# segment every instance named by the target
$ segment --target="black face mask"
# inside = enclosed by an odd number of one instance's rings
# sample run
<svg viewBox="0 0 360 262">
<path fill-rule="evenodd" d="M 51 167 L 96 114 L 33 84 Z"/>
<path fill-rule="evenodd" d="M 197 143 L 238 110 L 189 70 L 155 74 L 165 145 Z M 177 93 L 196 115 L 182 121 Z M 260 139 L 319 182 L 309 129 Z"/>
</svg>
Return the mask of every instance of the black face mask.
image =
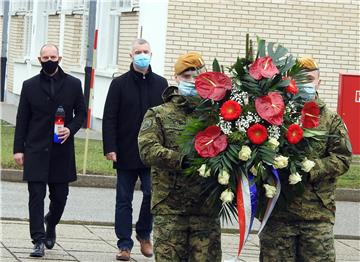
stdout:
<svg viewBox="0 0 360 262">
<path fill-rule="evenodd" d="M 53 61 L 49 60 L 45 62 L 41 62 L 41 65 L 43 69 L 46 73 L 51 75 L 52 74 L 54 73 L 58 66 L 59 61 Z"/>
</svg>

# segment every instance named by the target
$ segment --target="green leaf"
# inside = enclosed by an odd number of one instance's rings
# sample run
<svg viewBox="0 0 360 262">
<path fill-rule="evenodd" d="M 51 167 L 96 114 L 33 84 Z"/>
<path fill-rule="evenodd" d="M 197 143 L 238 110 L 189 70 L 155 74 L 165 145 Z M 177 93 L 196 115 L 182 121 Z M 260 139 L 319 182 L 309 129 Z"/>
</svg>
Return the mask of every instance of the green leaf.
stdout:
<svg viewBox="0 0 360 262">
<path fill-rule="evenodd" d="M 308 129 L 304 128 L 303 131 L 304 131 L 303 136 L 306 137 L 325 136 L 326 136 L 328 132 L 323 130 L 318 130 Z"/>
<path fill-rule="evenodd" d="M 274 45 L 274 44 L 273 42 L 269 42 L 268 45 L 267 49 L 269 57 L 270 56 L 274 61 L 275 54 L 273 49 Z"/>
<path fill-rule="evenodd" d="M 265 40 L 262 39 L 258 37 L 257 38 L 258 47 L 257 58 L 260 57 L 264 57 L 266 56 L 265 45 Z"/>
<path fill-rule="evenodd" d="M 242 76 L 246 73 L 244 68 L 245 64 L 245 60 L 238 57 L 236 63 L 230 68 L 233 69 L 234 69 L 238 76 Z"/>
<path fill-rule="evenodd" d="M 287 48 L 283 47 L 282 45 L 278 45 L 274 55 L 274 59 L 275 61 L 279 61 L 280 59 L 281 58 L 285 56 L 288 52 Z"/>
<path fill-rule="evenodd" d="M 213 72 L 221 72 L 220 64 L 219 63 L 217 59 L 216 58 L 213 60 L 212 67 Z"/>
</svg>

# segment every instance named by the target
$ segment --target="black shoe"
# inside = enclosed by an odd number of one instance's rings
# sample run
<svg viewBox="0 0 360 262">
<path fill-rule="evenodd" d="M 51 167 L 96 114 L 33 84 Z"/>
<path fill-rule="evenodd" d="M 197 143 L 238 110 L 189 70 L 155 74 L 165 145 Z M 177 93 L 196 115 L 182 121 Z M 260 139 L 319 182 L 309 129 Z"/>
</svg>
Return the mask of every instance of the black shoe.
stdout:
<svg viewBox="0 0 360 262">
<path fill-rule="evenodd" d="M 32 252 L 30 253 L 30 257 L 43 257 L 45 254 L 45 250 L 44 243 L 42 242 L 36 242 L 34 245 Z"/>
<path fill-rule="evenodd" d="M 45 240 L 45 245 L 47 249 L 52 249 L 54 247 L 56 240 L 56 233 L 55 226 L 51 226 L 49 225 L 47 220 L 47 216 L 45 216 L 45 219 L 44 219 L 46 227 Z"/>
</svg>

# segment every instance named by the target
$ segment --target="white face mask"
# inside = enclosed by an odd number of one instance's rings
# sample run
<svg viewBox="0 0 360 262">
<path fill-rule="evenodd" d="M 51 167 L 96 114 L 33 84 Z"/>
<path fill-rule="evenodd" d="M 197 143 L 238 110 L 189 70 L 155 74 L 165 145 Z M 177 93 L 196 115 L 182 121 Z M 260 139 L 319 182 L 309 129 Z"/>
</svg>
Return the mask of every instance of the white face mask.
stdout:
<svg viewBox="0 0 360 262">
<path fill-rule="evenodd" d="M 180 81 L 179 85 L 178 86 L 179 91 L 181 95 L 186 96 L 196 96 L 197 94 L 197 92 L 195 88 L 195 83 L 186 81 Z"/>
<path fill-rule="evenodd" d="M 304 101 L 310 101 L 315 99 L 316 95 L 316 91 L 315 84 L 313 83 L 308 83 L 304 84 L 302 89 L 300 90 L 299 95 Z"/>
</svg>

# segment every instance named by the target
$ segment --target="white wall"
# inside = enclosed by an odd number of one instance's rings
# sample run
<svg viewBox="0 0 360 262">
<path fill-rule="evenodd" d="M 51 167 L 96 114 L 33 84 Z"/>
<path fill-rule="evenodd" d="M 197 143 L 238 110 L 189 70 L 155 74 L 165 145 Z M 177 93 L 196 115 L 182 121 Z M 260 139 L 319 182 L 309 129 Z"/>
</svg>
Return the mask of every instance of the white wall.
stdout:
<svg viewBox="0 0 360 262">
<path fill-rule="evenodd" d="M 25 80 L 30 78 L 40 73 L 41 67 L 39 63 L 39 65 L 35 65 L 30 62 L 30 60 L 28 60 L 24 63 L 25 62 L 15 61 L 14 64 L 14 80 L 13 93 L 19 95 L 20 95 L 22 87 L 22 85 Z"/>
<path fill-rule="evenodd" d="M 166 45 L 167 16 L 168 10 L 168 0 L 139 0 L 140 10 L 139 22 L 140 26 L 139 33 L 142 26 L 142 38 L 146 39 L 150 43 L 152 50 L 153 55 L 152 58 L 151 65 L 154 72 L 160 75 L 164 74 L 165 55 Z"/>
</svg>

